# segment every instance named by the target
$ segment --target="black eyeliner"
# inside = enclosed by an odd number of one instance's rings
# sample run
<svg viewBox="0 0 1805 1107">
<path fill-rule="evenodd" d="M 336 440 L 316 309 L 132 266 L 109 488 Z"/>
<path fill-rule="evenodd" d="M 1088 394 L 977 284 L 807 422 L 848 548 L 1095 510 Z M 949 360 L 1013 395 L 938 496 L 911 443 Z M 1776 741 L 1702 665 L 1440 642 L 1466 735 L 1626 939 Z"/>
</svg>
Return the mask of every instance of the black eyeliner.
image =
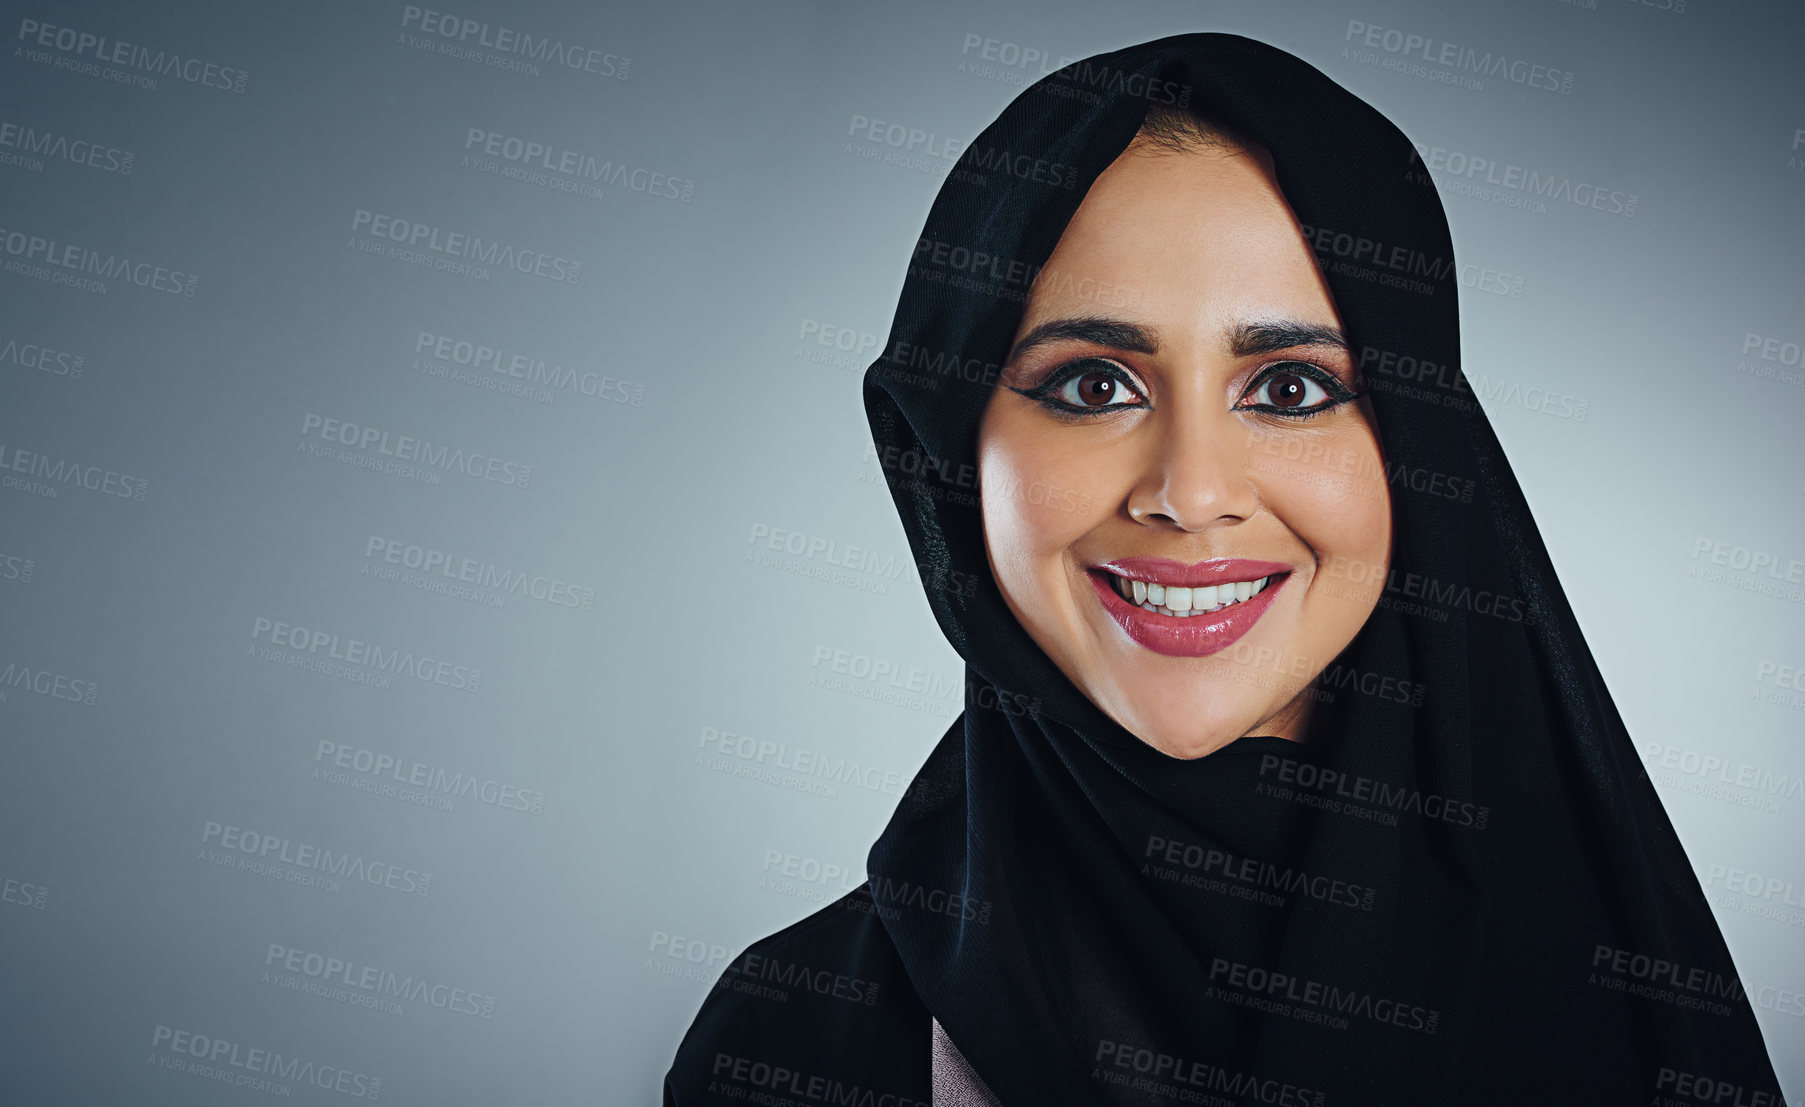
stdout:
<svg viewBox="0 0 1805 1107">
<path fill-rule="evenodd" d="M 1055 366 L 1038 384 L 1028 388 L 1009 387 L 1013 391 L 1040 404 L 1056 415 L 1085 418 L 1114 411 L 1152 408 L 1142 388 L 1130 378 L 1125 370 L 1113 361 L 1095 356 L 1084 356 Z M 1098 407 L 1077 407 L 1055 398 L 1054 393 L 1076 376 L 1082 375 L 1081 367 L 1090 364 L 1102 366 L 1102 373 L 1142 398 L 1139 404 L 1115 404 Z"/>
<path fill-rule="evenodd" d="M 1350 389 L 1330 370 L 1311 362 L 1299 360 L 1286 360 L 1265 366 L 1243 392 L 1242 398 L 1256 391 L 1272 376 L 1279 372 L 1286 372 L 1315 381 L 1329 396 L 1328 400 L 1306 409 L 1281 408 L 1268 404 L 1245 406 L 1236 409 L 1277 415 L 1301 421 L 1333 410 L 1366 394 L 1366 389 Z"/>
</svg>

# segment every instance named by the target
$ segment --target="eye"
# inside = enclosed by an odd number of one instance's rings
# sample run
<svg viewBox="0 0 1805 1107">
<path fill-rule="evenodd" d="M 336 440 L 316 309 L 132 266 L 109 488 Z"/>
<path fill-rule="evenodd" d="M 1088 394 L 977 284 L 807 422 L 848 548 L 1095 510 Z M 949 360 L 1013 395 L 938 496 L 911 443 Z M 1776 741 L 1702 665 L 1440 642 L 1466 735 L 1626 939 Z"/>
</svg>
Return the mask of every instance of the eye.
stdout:
<svg viewBox="0 0 1805 1107">
<path fill-rule="evenodd" d="M 1267 367 L 1248 388 L 1236 408 L 1287 416 L 1305 417 L 1327 411 L 1358 396 L 1332 375 L 1316 366 L 1301 362 L 1286 362 Z"/>
<path fill-rule="evenodd" d="M 1073 406 L 1094 408 L 1120 406 L 1120 400 L 1132 401 L 1140 398 L 1133 388 L 1114 373 L 1100 368 L 1082 372 L 1075 372 L 1065 377 L 1052 393 L 1055 397 Z"/>
<path fill-rule="evenodd" d="M 1119 364 L 1101 358 L 1082 358 L 1056 368 L 1041 384 L 1029 389 L 1015 389 L 1021 394 L 1040 403 L 1059 414 L 1094 414 L 1106 411 L 1147 406 L 1145 399 L 1138 385 Z"/>
</svg>

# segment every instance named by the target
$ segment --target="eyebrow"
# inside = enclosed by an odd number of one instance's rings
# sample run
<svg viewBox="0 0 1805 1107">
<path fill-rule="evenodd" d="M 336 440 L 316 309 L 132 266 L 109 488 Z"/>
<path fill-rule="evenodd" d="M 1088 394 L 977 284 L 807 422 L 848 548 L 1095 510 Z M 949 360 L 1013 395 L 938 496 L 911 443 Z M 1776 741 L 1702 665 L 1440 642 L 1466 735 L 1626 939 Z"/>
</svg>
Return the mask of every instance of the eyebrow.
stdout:
<svg viewBox="0 0 1805 1107">
<path fill-rule="evenodd" d="M 1150 354 L 1158 351 L 1157 332 L 1151 328 L 1119 320 L 1102 317 L 1081 317 L 1050 321 L 1034 328 L 1018 342 L 1010 352 L 1007 362 L 1012 363 L 1029 351 L 1043 345 L 1066 340 L 1079 340 L 1114 349 Z"/>
<path fill-rule="evenodd" d="M 1049 321 L 1034 328 L 1015 345 L 1007 359 L 1010 364 L 1035 348 L 1060 341 L 1083 341 L 1113 349 L 1150 354 L 1159 352 L 1158 331 L 1154 328 L 1107 317 L 1081 317 Z M 1286 320 L 1238 323 L 1231 333 L 1229 343 L 1231 354 L 1238 357 L 1254 356 L 1297 347 L 1322 346 L 1351 350 L 1345 335 L 1339 328 Z"/>
<path fill-rule="evenodd" d="M 1236 326 L 1230 338 L 1230 350 L 1236 356 L 1253 356 L 1301 346 L 1328 346 L 1351 352 L 1347 338 L 1339 328 L 1285 320 L 1254 323 L 1243 323 Z"/>
</svg>

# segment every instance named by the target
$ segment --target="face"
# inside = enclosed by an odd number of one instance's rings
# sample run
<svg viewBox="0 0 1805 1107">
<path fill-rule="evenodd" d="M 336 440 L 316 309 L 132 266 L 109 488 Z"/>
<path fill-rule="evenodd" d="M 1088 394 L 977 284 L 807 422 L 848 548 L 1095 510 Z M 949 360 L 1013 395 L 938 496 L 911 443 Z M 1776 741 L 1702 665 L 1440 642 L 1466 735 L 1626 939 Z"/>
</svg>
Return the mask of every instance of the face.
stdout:
<svg viewBox="0 0 1805 1107">
<path fill-rule="evenodd" d="M 1375 607 L 1390 560 L 1391 504 L 1372 412 L 1330 295 L 1262 153 L 1153 151 L 1137 142 L 1097 178 L 1030 293 L 1011 354 L 980 426 L 979 449 L 983 520 L 990 567 L 1011 610 L 1040 647 L 1094 703 L 1150 745 L 1175 757 L 1194 759 L 1249 733 L 1301 739 L 1309 719 L 1310 683 L 1353 638 Z"/>
</svg>

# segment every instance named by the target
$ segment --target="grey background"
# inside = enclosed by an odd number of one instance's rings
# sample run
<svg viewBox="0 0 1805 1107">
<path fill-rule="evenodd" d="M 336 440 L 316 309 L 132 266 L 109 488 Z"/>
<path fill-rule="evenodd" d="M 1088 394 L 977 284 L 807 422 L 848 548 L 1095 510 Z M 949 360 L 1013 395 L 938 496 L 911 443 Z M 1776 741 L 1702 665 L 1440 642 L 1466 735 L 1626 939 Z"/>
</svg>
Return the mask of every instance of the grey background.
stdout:
<svg viewBox="0 0 1805 1107">
<path fill-rule="evenodd" d="M 133 154 L 130 174 L 0 144 L 0 227 L 197 276 L 192 298 L 111 279 L 102 293 L 0 270 L 0 467 L 28 452 L 148 481 L 142 501 L 52 481 L 56 494 L 0 487 L 0 673 L 0 776 L 0 1097 L 10 1102 L 258 1103 L 269 1093 L 170 1068 L 165 1026 L 379 1078 L 384 1102 L 652 1102 L 676 1044 L 725 958 L 853 885 L 901 786 L 957 712 L 958 661 L 933 625 L 869 445 L 858 391 L 947 159 L 887 165 L 888 147 L 850 133 L 856 115 L 968 142 L 1038 70 L 985 59 L 982 39 L 1073 58 L 1176 32 L 1234 30 L 1296 52 L 1383 111 L 1418 142 L 1636 195 L 1633 218 L 1555 200 L 1531 211 L 1442 188 L 1461 264 L 1507 273 L 1518 296 L 1463 289 L 1464 352 L 1586 633 L 1720 918 L 1789 1094 L 1805 1094 L 1805 1006 L 1776 997 L 1805 991 L 1800 928 L 1758 912 L 1800 903 L 1804 693 L 1775 679 L 1805 664 L 1798 584 L 1710 563 L 1715 543 L 1789 568 L 1805 557 L 1799 438 L 1805 372 L 1744 350 L 1750 335 L 1799 344 L 1805 140 L 1798 8 L 1704 0 L 1521 2 L 1461 12 L 1422 2 L 887 5 L 677 3 L 637 8 L 460 1 L 440 11 L 629 59 L 624 77 L 564 69 L 519 73 L 411 47 L 404 4 L 4 4 L 0 122 Z M 401 677 L 381 688 L 263 659 L 251 632 L 260 616 L 482 670 L 476 692 Z M 532 466 L 525 488 L 450 472 L 433 485 L 302 451 L 309 412 Z M 359 250 L 358 208 L 582 262 L 575 284 L 494 268 L 485 282 Z M 333 892 L 212 863 L 209 821 L 432 874 L 427 896 L 349 880 Z M 1380 67 L 1351 51 L 1349 19 L 1571 71 L 1568 94 L 1489 77 L 1478 90 Z M 586 612 L 514 593 L 460 599 L 365 574 L 372 536 L 595 590 Z M 431 806 L 315 778 L 324 741 L 543 793 L 539 814 L 461 796 Z M 399 1015 L 283 986 L 273 944 L 488 996 L 489 1017 L 401 999 Z M 416 369 L 420 333 L 451 336 L 626 383 L 600 398 L 567 386 L 524 397 Z M 63 67 L 86 56 L 20 38 L 28 19 L 245 71 L 242 93 L 164 76 L 150 89 Z M 503 177 L 463 164 L 472 127 L 627 167 L 594 197 Z M 702 749 L 706 727 L 872 767 L 874 785 L 818 787 L 758 756 Z M 883 683 L 830 680 L 834 650 L 932 674 L 928 696 L 885 703 Z M 848 585 L 793 572 L 832 566 L 766 548 L 780 531 L 870 552 Z M 79 377 L 27 365 L 39 345 L 82 358 Z M 679 180 L 675 199 L 633 189 L 655 172 Z M 1726 888 L 1727 869 L 1763 874 L 1758 895 Z M 300 1082 L 296 1101 L 360 1097 Z"/>
</svg>

